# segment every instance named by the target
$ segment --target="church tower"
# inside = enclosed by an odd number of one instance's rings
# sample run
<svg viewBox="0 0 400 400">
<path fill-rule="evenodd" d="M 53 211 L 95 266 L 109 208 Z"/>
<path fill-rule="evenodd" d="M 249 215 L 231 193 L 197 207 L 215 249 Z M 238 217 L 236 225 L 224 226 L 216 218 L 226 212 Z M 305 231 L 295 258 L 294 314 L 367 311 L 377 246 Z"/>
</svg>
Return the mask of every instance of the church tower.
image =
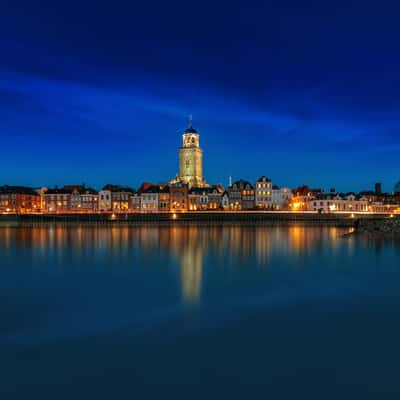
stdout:
<svg viewBox="0 0 400 400">
<path fill-rule="evenodd" d="M 179 180 L 184 183 L 188 184 L 189 186 L 202 187 L 206 186 L 203 176 L 202 154 L 203 152 L 199 145 L 199 133 L 192 127 L 192 118 L 190 115 L 188 128 L 184 132 L 182 145 L 179 150 Z"/>
</svg>

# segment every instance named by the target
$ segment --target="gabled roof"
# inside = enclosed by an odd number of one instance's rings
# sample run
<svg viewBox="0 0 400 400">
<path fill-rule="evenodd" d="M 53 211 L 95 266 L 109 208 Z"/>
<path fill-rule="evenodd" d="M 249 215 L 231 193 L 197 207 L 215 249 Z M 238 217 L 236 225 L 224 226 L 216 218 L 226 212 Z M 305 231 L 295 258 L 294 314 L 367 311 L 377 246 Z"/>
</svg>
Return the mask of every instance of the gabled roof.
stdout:
<svg viewBox="0 0 400 400">
<path fill-rule="evenodd" d="M 95 189 L 86 187 L 81 185 L 67 185 L 62 188 L 54 187 L 56 188 L 51 188 L 47 189 L 44 194 L 46 195 L 59 194 L 71 194 L 69 195 L 76 193 L 80 195 L 87 194 L 95 195 L 98 193 Z"/>
<path fill-rule="evenodd" d="M 140 193 L 144 194 L 159 193 L 161 193 L 163 189 L 163 187 L 154 185 L 147 188 Z"/>
<path fill-rule="evenodd" d="M 320 193 L 315 196 L 315 200 L 348 200 L 349 197 L 353 197 L 357 200 L 359 200 L 364 197 L 360 195 L 356 195 L 356 194 L 352 192 L 346 193 L 336 193 L 331 192 L 327 193 Z"/>
<path fill-rule="evenodd" d="M 84 185 L 67 185 L 62 188 L 65 190 L 72 193 L 72 194 L 76 193 L 80 195 L 85 194 L 97 194 L 97 192 L 95 189 L 88 187 L 87 187 Z"/>
<path fill-rule="evenodd" d="M 265 176 L 262 176 L 258 178 L 256 182 L 271 182 L 273 181 L 269 178 Z"/>
<path fill-rule="evenodd" d="M 215 184 L 210 186 L 212 189 L 217 191 L 217 192 L 222 194 L 223 193 L 225 189 L 224 188 L 221 184 Z"/>
<path fill-rule="evenodd" d="M 0 186 L 0 194 L 16 194 L 35 195 L 40 195 L 37 191 L 32 188 L 23 186 L 13 186 L 3 185 L 5 186 Z"/>
<path fill-rule="evenodd" d="M 315 200 L 329 200 L 334 199 L 343 198 L 343 196 L 339 194 L 335 193 L 319 193 L 315 196 Z"/>
<path fill-rule="evenodd" d="M 99 193 L 94 189 L 92 188 L 85 188 L 81 191 L 79 191 L 79 194 L 90 194 L 95 195 Z"/>
<path fill-rule="evenodd" d="M 137 192 L 138 194 L 147 193 L 169 193 L 169 189 L 168 185 L 162 184 L 157 184 L 145 182 L 140 187 Z"/>
<path fill-rule="evenodd" d="M 253 185 L 248 181 L 241 179 L 239 180 L 234 182 L 230 188 L 228 189 L 232 189 L 235 185 L 239 188 L 246 188 L 244 187 L 248 186 L 252 189 L 253 189 Z"/>
<path fill-rule="evenodd" d="M 47 191 L 43 194 L 47 195 L 58 194 L 72 194 L 72 192 L 73 190 L 63 188 L 59 188 L 55 187 L 56 188 L 51 188 L 47 189 Z"/>
<path fill-rule="evenodd" d="M 108 184 L 104 186 L 102 190 L 107 190 L 115 193 L 116 192 L 122 192 L 135 193 L 135 191 L 133 188 L 125 186 L 109 184 Z"/>
<path fill-rule="evenodd" d="M 214 193 L 217 189 L 212 187 L 193 187 L 189 190 L 189 194 L 202 195 L 210 194 Z"/>
<path fill-rule="evenodd" d="M 78 190 L 76 191 L 80 192 L 82 190 L 84 190 L 85 186 L 85 185 L 81 184 L 83 185 L 65 185 L 64 184 L 63 189 L 70 191 Z"/>
<path fill-rule="evenodd" d="M 148 182 L 143 182 L 139 188 L 137 192 L 140 194 L 141 193 L 146 190 L 150 187 L 153 186 L 157 186 L 156 184 Z"/>
<path fill-rule="evenodd" d="M 308 194 L 315 195 L 322 193 L 324 191 L 321 189 L 313 189 L 307 186 L 308 185 L 304 185 L 292 190 L 293 194 L 296 195 L 303 196 L 307 196 Z"/>
</svg>

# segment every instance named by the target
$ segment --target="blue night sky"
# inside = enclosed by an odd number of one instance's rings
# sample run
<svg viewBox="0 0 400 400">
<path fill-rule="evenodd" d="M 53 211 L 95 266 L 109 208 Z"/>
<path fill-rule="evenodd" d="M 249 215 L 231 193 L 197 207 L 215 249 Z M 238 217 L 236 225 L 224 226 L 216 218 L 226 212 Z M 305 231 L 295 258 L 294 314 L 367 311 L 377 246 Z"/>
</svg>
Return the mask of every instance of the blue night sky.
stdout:
<svg viewBox="0 0 400 400">
<path fill-rule="evenodd" d="M 204 154 L 204 173 L 208 182 L 227 184 L 229 176 L 254 180 L 261 175 L 268 175 L 277 185 L 293 187 L 302 184 L 345 191 L 372 188 L 375 181 L 383 181 L 384 190 L 390 191 L 400 176 L 400 6 L 393 2 L 345 1 L 199 1 L 195 2 L 155 1 L 12 1 L 2 1 L 0 17 L 0 117 L 1 153 L 0 184 L 44 186 L 83 183 L 99 188 L 106 183 L 124 184 L 136 187 L 143 181 L 162 182 L 172 178 L 178 170 L 178 150 L 189 113 L 193 115 L 193 125 L 199 131 Z"/>
</svg>

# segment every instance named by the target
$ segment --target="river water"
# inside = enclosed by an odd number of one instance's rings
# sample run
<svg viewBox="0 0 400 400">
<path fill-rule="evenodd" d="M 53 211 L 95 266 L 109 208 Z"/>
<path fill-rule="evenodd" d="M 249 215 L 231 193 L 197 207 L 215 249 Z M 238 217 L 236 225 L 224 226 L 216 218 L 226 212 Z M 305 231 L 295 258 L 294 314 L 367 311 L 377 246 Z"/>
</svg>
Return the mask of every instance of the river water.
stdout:
<svg viewBox="0 0 400 400">
<path fill-rule="evenodd" d="M 0 228 L 0 399 L 184 399 L 244 398 L 299 399 L 377 399 L 400 398 L 400 243 L 392 240 L 378 241 L 357 237 L 341 237 L 346 230 L 334 228 L 306 227 L 148 227 L 86 227 Z"/>
</svg>

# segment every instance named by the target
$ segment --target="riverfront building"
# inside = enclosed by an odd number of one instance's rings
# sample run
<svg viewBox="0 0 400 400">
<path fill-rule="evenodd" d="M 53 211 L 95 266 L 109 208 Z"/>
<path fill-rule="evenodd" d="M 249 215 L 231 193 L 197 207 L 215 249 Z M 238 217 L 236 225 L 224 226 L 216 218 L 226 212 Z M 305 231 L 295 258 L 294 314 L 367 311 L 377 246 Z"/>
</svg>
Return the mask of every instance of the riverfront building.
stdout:
<svg viewBox="0 0 400 400">
<path fill-rule="evenodd" d="M 249 182 L 245 180 L 241 179 L 234 182 L 228 189 L 228 193 L 230 208 L 232 210 L 250 210 L 255 208 L 255 193 L 254 186 Z"/>
<path fill-rule="evenodd" d="M 131 197 L 135 192 L 132 188 L 118 185 L 107 184 L 99 193 L 99 209 L 103 211 L 125 211 L 129 210 Z"/>
<path fill-rule="evenodd" d="M 99 205 L 98 194 L 93 188 L 87 188 L 83 185 L 67 185 L 61 188 L 44 189 L 41 191 L 43 199 L 42 206 L 44 211 L 57 213 L 68 212 L 97 212 Z"/>
<path fill-rule="evenodd" d="M 224 190 L 219 184 L 214 186 L 206 187 L 192 187 L 189 191 L 189 210 L 195 211 L 198 210 L 218 210 L 222 209 L 222 197 Z"/>
<path fill-rule="evenodd" d="M 355 194 L 353 193 L 346 194 L 346 195 L 334 193 L 330 193 L 326 194 L 324 193 L 308 200 L 307 209 L 311 211 L 315 211 L 328 213 L 339 212 L 369 212 L 370 210 L 369 204 L 367 199 L 363 198 L 357 198 Z"/>
<path fill-rule="evenodd" d="M 40 196 L 38 192 L 33 189 L 28 187 L 16 186 L 10 186 L 6 185 L 0 187 L 0 212 L 20 213 L 37 212 L 41 210 L 41 205 Z"/>
<path fill-rule="evenodd" d="M 255 204 L 257 208 L 262 209 L 267 209 L 271 208 L 272 202 L 272 180 L 266 177 L 267 176 L 263 176 L 256 180 L 255 187 Z"/>
<path fill-rule="evenodd" d="M 273 186 L 272 190 L 271 201 L 271 208 L 274 210 L 288 210 L 293 195 L 291 190 L 288 187 L 280 188 L 277 186 Z"/>
<path fill-rule="evenodd" d="M 170 210 L 175 212 L 176 211 L 188 211 L 188 200 L 189 188 L 188 184 L 178 182 L 176 183 L 170 184 Z"/>
</svg>

